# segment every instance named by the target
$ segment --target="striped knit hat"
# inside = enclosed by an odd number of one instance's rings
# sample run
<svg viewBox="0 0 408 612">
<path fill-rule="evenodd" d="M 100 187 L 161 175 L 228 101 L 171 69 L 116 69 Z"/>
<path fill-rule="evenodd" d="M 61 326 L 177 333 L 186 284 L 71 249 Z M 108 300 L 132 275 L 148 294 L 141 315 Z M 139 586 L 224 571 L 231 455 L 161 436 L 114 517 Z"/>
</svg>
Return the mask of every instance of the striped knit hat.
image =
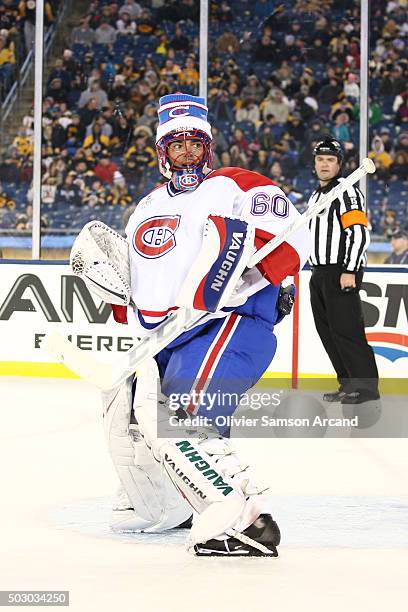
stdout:
<svg viewBox="0 0 408 612">
<path fill-rule="evenodd" d="M 160 98 L 158 111 L 159 123 L 156 136 L 156 143 L 165 135 L 173 131 L 192 130 L 199 130 L 205 133 L 212 139 L 211 127 L 207 119 L 208 109 L 203 98 L 177 92 L 177 93 L 166 95 Z"/>
</svg>

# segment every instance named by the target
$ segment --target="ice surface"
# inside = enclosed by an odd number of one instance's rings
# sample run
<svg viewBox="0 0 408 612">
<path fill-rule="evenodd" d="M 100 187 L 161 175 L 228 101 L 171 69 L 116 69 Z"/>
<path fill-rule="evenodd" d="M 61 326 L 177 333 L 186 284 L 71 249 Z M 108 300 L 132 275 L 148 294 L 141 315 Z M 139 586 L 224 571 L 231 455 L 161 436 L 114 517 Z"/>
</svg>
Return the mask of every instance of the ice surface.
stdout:
<svg viewBox="0 0 408 612">
<path fill-rule="evenodd" d="M 408 553 L 408 446 L 405 439 L 287 439 L 237 440 L 237 445 L 270 483 L 276 495 L 276 517 L 284 535 L 278 559 L 206 559 L 191 557 L 184 549 L 185 532 L 180 530 L 165 534 L 112 534 L 108 524 L 112 496 L 118 482 L 104 446 L 99 392 L 82 382 L 3 378 L 0 382 L 1 391 L 0 466 L 0 589 L 31 589 L 70 590 L 70 609 L 77 611 L 188 611 L 241 612 L 310 610 L 314 612 L 406 610 Z"/>
</svg>

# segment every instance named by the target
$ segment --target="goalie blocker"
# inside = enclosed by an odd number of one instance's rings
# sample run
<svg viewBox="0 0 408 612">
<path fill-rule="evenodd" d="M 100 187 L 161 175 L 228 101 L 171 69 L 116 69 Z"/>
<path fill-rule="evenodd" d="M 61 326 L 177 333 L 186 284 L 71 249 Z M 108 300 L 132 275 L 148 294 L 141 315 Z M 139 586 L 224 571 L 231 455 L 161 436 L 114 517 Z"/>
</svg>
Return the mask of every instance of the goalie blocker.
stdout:
<svg viewBox="0 0 408 612">
<path fill-rule="evenodd" d="M 245 302 L 246 298 L 239 299 L 237 295 L 240 279 L 245 270 L 251 257 L 256 250 L 254 245 L 255 233 L 255 227 L 238 218 L 215 215 L 210 215 L 207 220 L 204 231 L 202 246 L 189 274 L 186 278 L 177 298 L 177 305 L 213 313 L 225 307 L 237 306 Z"/>
</svg>

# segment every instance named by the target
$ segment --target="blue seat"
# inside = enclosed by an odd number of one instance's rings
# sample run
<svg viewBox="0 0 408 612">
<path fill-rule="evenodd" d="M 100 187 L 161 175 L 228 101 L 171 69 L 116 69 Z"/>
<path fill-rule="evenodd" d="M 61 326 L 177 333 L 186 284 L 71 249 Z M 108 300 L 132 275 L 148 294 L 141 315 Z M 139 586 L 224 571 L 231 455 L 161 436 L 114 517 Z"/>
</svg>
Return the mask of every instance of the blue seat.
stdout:
<svg viewBox="0 0 408 612">
<path fill-rule="evenodd" d="M 241 129 L 245 136 L 248 140 L 253 140 L 255 137 L 255 128 L 254 124 L 250 121 L 239 121 L 241 122 L 236 122 L 234 125 L 234 129 L 238 128 Z"/>
<path fill-rule="evenodd" d="M 387 115 L 393 115 L 393 108 L 392 110 L 393 103 L 395 96 L 393 95 L 383 95 L 379 100 L 380 103 L 384 114 Z"/>
</svg>

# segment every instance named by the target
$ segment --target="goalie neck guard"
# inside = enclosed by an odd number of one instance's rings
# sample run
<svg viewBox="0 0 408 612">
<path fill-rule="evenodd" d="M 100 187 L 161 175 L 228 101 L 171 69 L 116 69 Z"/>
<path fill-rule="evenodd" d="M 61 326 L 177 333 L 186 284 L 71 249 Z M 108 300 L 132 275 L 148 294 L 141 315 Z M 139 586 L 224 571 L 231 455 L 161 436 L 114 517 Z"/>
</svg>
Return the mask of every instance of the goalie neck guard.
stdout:
<svg viewBox="0 0 408 612">
<path fill-rule="evenodd" d="M 156 147 L 159 163 L 160 172 L 167 178 L 172 180 L 175 188 L 182 191 L 189 190 L 195 190 L 212 168 L 212 140 L 211 127 L 207 120 L 208 109 L 203 98 L 181 93 L 176 93 L 160 97 L 160 106 L 158 110 L 159 124 L 156 137 Z M 168 155 L 168 145 L 175 140 L 185 140 L 188 139 L 196 139 L 202 142 L 204 150 L 200 159 L 178 166 L 171 162 Z"/>
</svg>

